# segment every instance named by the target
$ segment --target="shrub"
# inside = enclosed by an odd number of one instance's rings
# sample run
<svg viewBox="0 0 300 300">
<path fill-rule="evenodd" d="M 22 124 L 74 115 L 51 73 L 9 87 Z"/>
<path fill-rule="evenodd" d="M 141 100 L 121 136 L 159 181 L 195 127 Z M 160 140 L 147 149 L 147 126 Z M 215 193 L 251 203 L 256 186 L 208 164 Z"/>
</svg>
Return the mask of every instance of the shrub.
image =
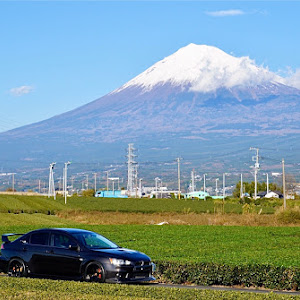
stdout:
<svg viewBox="0 0 300 300">
<path fill-rule="evenodd" d="M 277 213 L 276 211 L 277 220 L 280 222 L 285 224 L 296 223 L 300 222 L 300 211 L 299 207 L 294 207 L 296 208 L 291 208 L 283 210 L 282 207 Z"/>
<path fill-rule="evenodd" d="M 95 193 L 94 189 L 90 189 L 86 190 L 83 190 L 82 192 L 82 196 L 89 197 L 93 197 Z"/>
<path fill-rule="evenodd" d="M 227 286 L 240 285 L 250 287 L 261 287 L 282 290 L 298 290 L 300 282 L 300 268 L 294 267 L 273 266 L 267 265 L 253 264 L 237 266 L 233 266 L 224 264 L 208 263 L 190 263 L 182 264 L 175 262 L 156 262 L 157 269 L 156 274 L 160 281 L 169 282 L 180 284 L 185 283 L 201 285 L 223 285 Z"/>
</svg>

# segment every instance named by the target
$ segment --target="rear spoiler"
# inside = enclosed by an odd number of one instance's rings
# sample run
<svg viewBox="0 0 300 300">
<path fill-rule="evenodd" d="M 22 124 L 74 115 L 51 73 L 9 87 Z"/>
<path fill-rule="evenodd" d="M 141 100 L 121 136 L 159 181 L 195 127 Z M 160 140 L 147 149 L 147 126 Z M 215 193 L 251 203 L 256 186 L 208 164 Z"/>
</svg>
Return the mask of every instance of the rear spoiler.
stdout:
<svg viewBox="0 0 300 300">
<path fill-rule="evenodd" d="M 10 243 L 11 241 L 10 242 L 9 237 L 14 236 L 21 236 L 25 234 L 23 234 L 9 233 L 7 234 L 3 234 L 2 237 L 2 242 L 6 243 Z"/>
</svg>

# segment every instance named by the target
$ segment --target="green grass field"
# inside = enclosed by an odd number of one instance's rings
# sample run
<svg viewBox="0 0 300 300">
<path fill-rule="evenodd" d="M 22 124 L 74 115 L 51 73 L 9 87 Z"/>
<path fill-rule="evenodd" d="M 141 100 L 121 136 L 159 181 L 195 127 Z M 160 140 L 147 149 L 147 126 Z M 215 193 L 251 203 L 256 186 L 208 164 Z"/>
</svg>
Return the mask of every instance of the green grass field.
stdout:
<svg viewBox="0 0 300 300">
<path fill-rule="evenodd" d="M 88 229 L 102 234 L 121 246 L 126 247 L 144 252 L 156 261 L 197 262 L 209 262 L 233 265 L 250 264 L 267 264 L 281 266 L 300 266 L 300 232 L 298 227 L 252 227 L 230 226 L 199 226 L 177 225 L 168 226 L 144 225 L 88 225 L 56 224 L 47 224 L 51 227 L 78 227 Z M 0 234 L 8 232 L 24 233 L 37 228 L 44 227 L 48 227 L 45 223 L 41 226 L 33 223 L 26 225 L 0 226 Z"/>
<path fill-rule="evenodd" d="M 0 195 L 0 212 L 4 213 L 11 212 L 31 212 L 52 213 L 56 211 L 72 210 L 89 211 L 114 211 L 125 212 L 156 213 L 167 212 L 188 213 L 192 212 L 197 213 L 214 213 L 215 210 L 221 210 L 220 199 L 218 204 L 212 200 L 195 200 L 159 199 L 121 199 L 86 197 L 70 197 L 67 201 L 67 205 L 64 204 L 64 199 L 58 196 L 56 200 L 52 198 L 49 199 L 44 196 L 30 196 L 8 195 Z M 225 203 L 225 212 L 241 214 L 243 210 L 242 204 L 237 202 L 227 201 Z M 261 211 L 262 214 L 267 214 L 274 213 L 275 209 L 271 203 L 270 206 L 264 205 L 255 207 L 255 211 Z"/>
<path fill-rule="evenodd" d="M 281 289 L 299 289 L 298 270 L 300 263 L 300 234 L 299 227 L 264 227 L 246 226 L 178 225 L 89 225 L 83 224 L 93 216 L 93 221 L 89 224 L 101 224 L 99 218 L 108 216 L 112 218 L 113 213 L 124 220 L 131 221 L 138 216 L 145 216 L 149 219 L 159 216 L 158 221 L 168 216 L 175 220 L 181 216 L 188 222 L 174 224 L 189 224 L 189 220 L 208 216 L 207 224 L 212 224 L 211 220 L 217 217 L 228 221 L 234 218 L 235 222 L 254 220 L 258 217 L 269 220 L 269 224 L 275 224 L 279 214 L 271 215 L 263 215 L 273 213 L 275 209 L 274 203 L 265 203 L 261 206 L 255 206 L 256 211 L 262 210 L 262 215 L 255 214 L 241 214 L 243 209 L 241 204 L 236 201 L 230 200 L 226 202 L 225 209 L 226 215 L 212 213 L 220 208 L 220 201 L 216 204 L 212 200 L 204 201 L 165 199 L 99 199 L 91 197 L 74 197 L 68 198 L 68 204 L 64 205 L 64 199 L 60 197 L 56 200 L 40 196 L 26 196 L 0 195 L 0 234 L 12 232 L 17 233 L 25 233 L 35 229 L 49 227 L 75 227 L 92 230 L 102 234 L 121 246 L 141 251 L 149 255 L 159 265 L 157 274 L 162 281 L 177 282 L 193 282 L 199 284 L 241 284 L 247 282 L 247 286 L 265 286 Z M 26 281 L 30 287 L 24 291 L 15 287 L 2 289 L 0 284 L 0 297 L 7 299 L 75 299 L 99 299 L 98 292 L 102 293 L 100 299 L 157 299 L 249 299 L 249 295 L 207 291 L 175 291 L 169 292 L 151 287 L 123 287 L 118 291 L 106 284 L 101 292 L 98 288 L 92 293 L 80 292 L 85 286 L 81 283 L 69 283 L 74 289 L 74 293 L 67 290 L 58 290 L 53 287 L 53 298 L 48 298 L 48 292 L 41 288 L 46 281 Z M 275 275 L 265 280 L 264 276 L 267 265 L 274 266 Z M 292 224 L 297 225 L 298 212 L 296 209 L 289 218 L 294 220 Z M 190 279 L 175 279 L 181 274 L 191 274 Z M 244 266 L 242 273 L 237 275 L 235 269 Z M 287 270 L 291 276 L 286 278 L 281 269 Z M 268 296 L 257 296 L 252 294 L 253 299 L 272 299 L 270 298 L 255 298 Z M 160 273 L 164 266 L 170 266 L 165 273 Z M 205 269 L 199 269 L 201 264 L 205 264 Z M 4 298 L 8 291 L 10 298 Z M 155 222 L 149 222 L 141 224 L 155 224 Z M 235 278 L 228 283 L 227 278 Z M 260 279 L 255 282 L 257 275 Z M 201 275 L 206 276 L 203 281 Z M 111 222 L 103 224 L 116 224 Z M 205 278 L 210 278 L 207 283 Z"/>
<path fill-rule="evenodd" d="M 0 226 L 11 226 L 12 224 L 17 225 L 23 226 L 26 225 L 49 226 L 57 226 L 61 225 L 65 226 L 69 224 L 73 224 L 74 222 L 73 223 L 66 220 L 53 215 L 47 215 L 39 213 L 30 214 L 24 213 L 17 214 L 11 213 L 0 213 Z"/>
<path fill-rule="evenodd" d="M 85 300 L 104 299 L 137 299 L 141 300 L 146 299 L 159 299 L 170 300 L 183 299 L 187 300 L 202 299 L 220 300 L 224 299 L 233 300 L 268 300 L 272 299 L 276 300 L 299 299 L 300 297 L 285 295 L 278 295 L 271 293 L 265 294 L 238 292 L 201 290 L 191 289 L 166 288 L 149 286 L 137 285 L 97 284 L 69 281 L 19 278 L 8 278 L 2 277 L 0 280 L 0 295 L 1 299 L 37 300 L 44 299 L 52 300 L 56 299 L 63 300 L 87 299 Z"/>
</svg>

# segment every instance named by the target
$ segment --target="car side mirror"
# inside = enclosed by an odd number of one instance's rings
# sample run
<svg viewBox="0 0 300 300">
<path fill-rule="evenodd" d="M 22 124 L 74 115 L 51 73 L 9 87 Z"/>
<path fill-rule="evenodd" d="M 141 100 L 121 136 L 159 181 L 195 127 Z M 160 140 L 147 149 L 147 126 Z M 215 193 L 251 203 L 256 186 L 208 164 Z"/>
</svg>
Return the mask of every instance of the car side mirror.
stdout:
<svg viewBox="0 0 300 300">
<path fill-rule="evenodd" d="M 77 245 L 69 245 L 68 249 L 69 247 L 69 251 L 70 250 L 79 252 L 80 251 L 80 247 Z"/>
</svg>

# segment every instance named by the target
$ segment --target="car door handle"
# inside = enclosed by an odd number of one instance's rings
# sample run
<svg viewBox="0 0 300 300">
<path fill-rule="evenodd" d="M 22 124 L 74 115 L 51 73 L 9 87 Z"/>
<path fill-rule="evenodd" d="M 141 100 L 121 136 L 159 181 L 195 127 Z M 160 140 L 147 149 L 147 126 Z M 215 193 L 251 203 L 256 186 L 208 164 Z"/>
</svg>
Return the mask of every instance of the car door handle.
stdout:
<svg viewBox="0 0 300 300">
<path fill-rule="evenodd" d="M 27 250 L 27 248 L 25 247 L 23 247 L 22 251 L 26 252 Z"/>
<path fill-rule="evenodd" d="M 48 254 L 54 254 L 54 251 L 52 250 L 46 250 L 45 252 Z"/>
</svg>

